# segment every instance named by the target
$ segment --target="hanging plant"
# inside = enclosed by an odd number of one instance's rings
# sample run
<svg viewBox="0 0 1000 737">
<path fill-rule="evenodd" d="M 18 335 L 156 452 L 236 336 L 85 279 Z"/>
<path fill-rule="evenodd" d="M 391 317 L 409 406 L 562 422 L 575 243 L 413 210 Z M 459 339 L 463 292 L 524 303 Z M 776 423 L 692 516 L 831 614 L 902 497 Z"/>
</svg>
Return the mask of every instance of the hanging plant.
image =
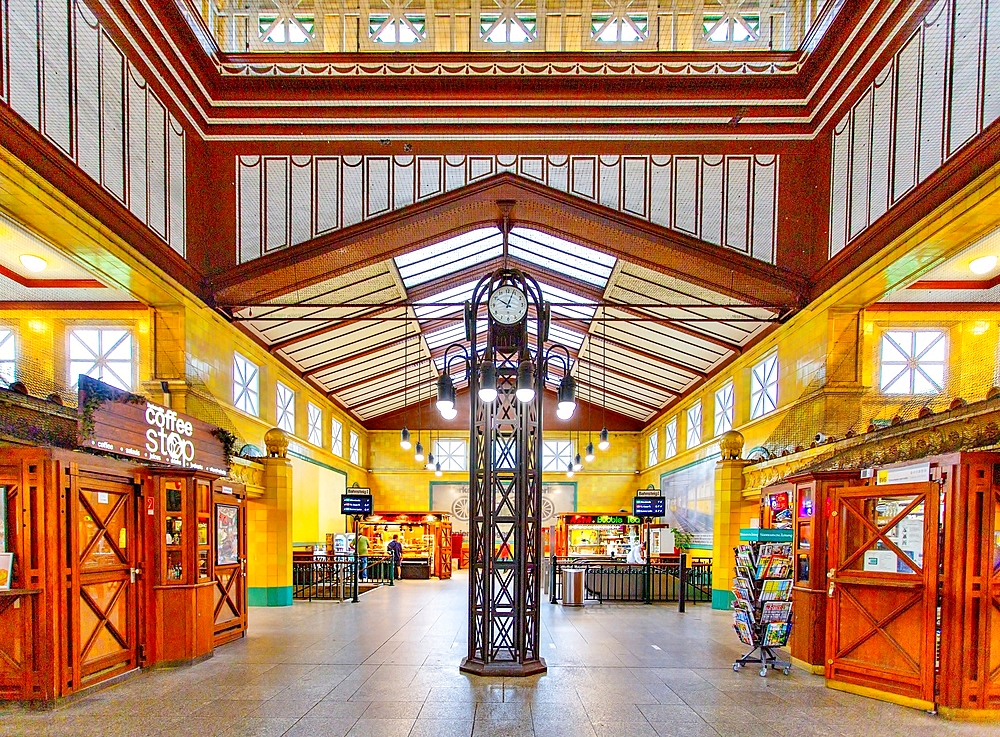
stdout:
<svg viewBox="0 0 1000 737">
<path fill-rule="evenodd" d="M 231 462 L 232 458 L 238 455 L 241 446 L 241 442 L 237 435 L 226 429 L 220 427 L 216 427 L 211 431 L 213 436 L 219 440 L 223 447 L 226 456 L 227 464 Z"/>
<path fill-rule="evenodd" d="M 79 379 L 79 395 L 81 399 L 79 406 L 80 420 L 80 434 L 82 439 L 86 440 L 93 436 L 94 428 L 94 415 L 97 409 L 105 402 L 117 402 L 127 404 L 146 404 L 148 400 L 145 396 L 139 395 L 112 387 L 104 383 L 86 376 L 81 375 Z"/>
</svg>

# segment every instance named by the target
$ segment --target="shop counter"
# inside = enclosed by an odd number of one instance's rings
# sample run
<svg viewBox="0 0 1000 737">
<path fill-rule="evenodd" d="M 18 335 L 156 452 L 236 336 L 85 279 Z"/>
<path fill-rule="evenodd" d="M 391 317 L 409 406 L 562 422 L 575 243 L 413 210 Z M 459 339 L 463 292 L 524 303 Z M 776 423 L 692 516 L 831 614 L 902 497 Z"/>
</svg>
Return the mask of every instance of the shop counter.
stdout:
<svg viewBox="0 0 1000 737">
<path fill-rule="evenodd" d="M 404 558 L 401 563 L 401 579 L 413 579 L 426 580 L 430 578 L 430 564 L 428 559 L 408 559 Z"/>
</svg>

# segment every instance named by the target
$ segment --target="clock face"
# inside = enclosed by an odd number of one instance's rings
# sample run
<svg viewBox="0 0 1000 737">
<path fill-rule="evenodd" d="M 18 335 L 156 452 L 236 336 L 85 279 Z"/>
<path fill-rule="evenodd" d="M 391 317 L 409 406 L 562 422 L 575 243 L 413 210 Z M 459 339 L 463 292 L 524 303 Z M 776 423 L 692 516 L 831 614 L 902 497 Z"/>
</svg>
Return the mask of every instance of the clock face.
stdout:
<svg viewBox="0 0 1000 737">
<path fill-rule="evenodd" d="M 505 285 L 496 289 L 491 296 L 489 302 L 489 312 L 496 321 L 502 324 L 509 325 L 519 322 L 526 314 L 528 305 L 527 298 L 523 291 L 512 285 Z"/>
</svg>

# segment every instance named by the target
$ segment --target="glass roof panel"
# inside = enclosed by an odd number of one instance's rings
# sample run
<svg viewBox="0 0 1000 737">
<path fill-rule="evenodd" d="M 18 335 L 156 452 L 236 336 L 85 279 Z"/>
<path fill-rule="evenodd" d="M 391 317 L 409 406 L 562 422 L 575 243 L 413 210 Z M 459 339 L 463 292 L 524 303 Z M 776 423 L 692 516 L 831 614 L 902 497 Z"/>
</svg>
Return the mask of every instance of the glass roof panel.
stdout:
<svg viewBox="0 0 1000 737">
<path fill-rule="evenodd" d="M 414 312 L 417 317 L 424 320 L 435 319 L 461 313 L 464 302 L 470 299 L 477 282 L 470 282 L 460 286 L 438 293 L 417 302 L 414 307 Z M 454 304 L 456 307 L 420 306 L 427 303 L 434 304 L 445 303 Z"/>
<path fill-rule="evenodd" d="M 509 240 L 511 256 L 527 263 L 532 263 L 604 289 L 616 263 L 615 257 L 600 253 L 594 250 L 538 231 L 521 228 L 512 228 Z"/>
<path fill-rule="evenodd" d="M 439 278 L 449 275 L 502 255 L 502 237 L 498 228 L 492 227 L 475 230 L 405 254 L 394 259 L 405 287 L 409 288 Z"/>
<path fill-rule="evenodd" d="M 552 313 L 559 316 L 583 319 L 592 319 L 596 311 L 596 304 L 591 300 L 570 293 L 539 281 L 545 298 L 549 301 L 552 307 Z M 561 307 L 559 303 L 569 303 L 575 305 L 584 304 L 593 304 L 595 307 Z"/>
</svg>

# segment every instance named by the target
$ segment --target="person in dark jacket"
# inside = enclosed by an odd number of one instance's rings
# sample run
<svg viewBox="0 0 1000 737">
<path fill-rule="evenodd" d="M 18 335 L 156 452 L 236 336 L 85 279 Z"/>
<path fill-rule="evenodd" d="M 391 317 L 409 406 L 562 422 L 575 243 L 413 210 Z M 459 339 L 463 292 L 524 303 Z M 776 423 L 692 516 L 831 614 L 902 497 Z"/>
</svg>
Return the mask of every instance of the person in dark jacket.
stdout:
<svg viewBox="0 0 1000 737">
<path fill-rule="evenodd" d="M 388 543 L 387 550 L 391 557 L 396 579 L 401 579 L 401 562 L 403 550 L 402 546 L 398 539 L 398 535 L 394 534 L 392 540 Z"/>
</svg>

